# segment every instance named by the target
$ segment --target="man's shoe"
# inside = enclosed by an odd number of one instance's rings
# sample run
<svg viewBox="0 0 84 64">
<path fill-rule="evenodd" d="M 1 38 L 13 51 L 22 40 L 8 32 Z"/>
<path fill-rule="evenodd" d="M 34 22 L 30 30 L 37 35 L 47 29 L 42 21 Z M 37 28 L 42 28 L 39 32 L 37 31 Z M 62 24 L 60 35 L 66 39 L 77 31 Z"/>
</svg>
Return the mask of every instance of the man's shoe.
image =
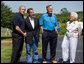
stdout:
<svg viewBox="0 0 84 64">
<path fill-rule="evenodd" d="M 69 62 L 72 63 L 76 63 L 74 62 Z"/>
<path fill-rule="evenodd" d="M 43 61 L 42 63 L 47 63 L 47 61 Z"/>
<path fill-rule="evenodd" d="M 57 61 L 56 60 L 52 60 L 51 63 L 57 63 Z"/>
</svg>

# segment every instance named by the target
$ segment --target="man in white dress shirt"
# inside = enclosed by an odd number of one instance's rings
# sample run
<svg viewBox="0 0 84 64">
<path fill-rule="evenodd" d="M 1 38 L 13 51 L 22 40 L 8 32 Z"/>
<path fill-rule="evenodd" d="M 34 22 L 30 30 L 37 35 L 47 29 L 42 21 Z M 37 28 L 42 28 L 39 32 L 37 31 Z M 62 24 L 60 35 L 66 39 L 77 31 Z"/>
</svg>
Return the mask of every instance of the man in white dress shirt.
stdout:
<svg viewBox="0 0 84 64">
<path fill-rule="evenodd" d="M 26 55 L 27 63 L 38 63 L 38 48 L 39 34 L 39 30 L 40 28 L 39 23 L 39 19 L 34 17 L 34 12 L 33 8 L 30 8 L 27 10 L 28 16 L 25 20 L 25 30 L 27 34 L 26 38 L 25 36 L 26 48 Z M 31 55 L 31 48 L 33 48 L 33 58 Z"/>
</svg>

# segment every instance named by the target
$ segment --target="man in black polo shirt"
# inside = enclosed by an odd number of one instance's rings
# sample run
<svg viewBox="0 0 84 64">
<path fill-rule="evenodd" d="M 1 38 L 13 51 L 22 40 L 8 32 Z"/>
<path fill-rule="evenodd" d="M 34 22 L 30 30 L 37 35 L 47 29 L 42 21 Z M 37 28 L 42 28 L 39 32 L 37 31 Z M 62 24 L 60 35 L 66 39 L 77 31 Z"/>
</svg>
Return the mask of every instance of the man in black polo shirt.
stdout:
<svg viewBox="0 0 84 64">
<path fill-rule="evenodd" d="M 11 63 L 15 63 L 19 62 L 19 61 L 21 54 L 23 46 L 24 40 L 25 35 L 26 37 L 25 29 L 25 25 L 24 18 L 23 14 L 24 14 L 26 9 L 25 6 L 20 6 L 19 9 L 19 13 L 15 15 L 17 16 L 14 16 L 12 24 L 13 33 L 12 31 L 12 47 L 13 45 L 12 50 Z"/>
</svg>

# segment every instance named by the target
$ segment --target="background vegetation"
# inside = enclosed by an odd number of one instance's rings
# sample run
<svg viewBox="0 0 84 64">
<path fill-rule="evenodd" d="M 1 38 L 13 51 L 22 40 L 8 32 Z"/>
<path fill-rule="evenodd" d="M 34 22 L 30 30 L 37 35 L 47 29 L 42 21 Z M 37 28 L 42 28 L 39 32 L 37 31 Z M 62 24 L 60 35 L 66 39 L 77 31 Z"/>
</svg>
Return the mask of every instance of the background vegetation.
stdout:
<svg viewBox="0 0 84 64">
<path fill-rule="evenodd" d="M 10 28 L 11 30 L 11 25 L 13 17 L 18 13 L 16 12 L 17 13 L 12 12 L 8 6 L 4 5 L 3 1 L 2 3 L 1 1 L 1 27 Z M 57 20 L 59 20 L 61 24 L 61 28 L 62 32 L 61 30 L 60 35 L 64 35 L 65 31 L 66 31 L 65 27 L 66 23 L 70 18 L 70 14 L 67 9 L 68 8 L 63 8 L 59 11 L 62 13 L 58 14 L 55 14 L 57 18 Z M 78 18 L 81 19 L 79 20 L 83 22 L 83 11 L 78 11 L 80 12 L 77 12 L 79 16 Z M 39 18 L 39 22 L 42 15 L 41 13 L 37 13 L 36 12 L 35 17 Z M 27 13 L 25 13 L 24 16 L 27 16 Z M 41 30 L 40 33 L 41 35 Z"/>
</svg>

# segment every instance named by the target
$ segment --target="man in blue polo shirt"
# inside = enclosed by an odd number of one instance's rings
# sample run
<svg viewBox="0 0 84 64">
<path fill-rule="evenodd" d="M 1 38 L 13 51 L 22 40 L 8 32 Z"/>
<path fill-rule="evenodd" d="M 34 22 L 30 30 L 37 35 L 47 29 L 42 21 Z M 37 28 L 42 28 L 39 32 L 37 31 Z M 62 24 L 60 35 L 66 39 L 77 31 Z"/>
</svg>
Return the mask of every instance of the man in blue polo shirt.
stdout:
<svg viewBox="0 0 84 64">
<path fill-rule="evenodd" d="M 51 13 L 53 12 L 53 8 L 52 5 L 49 5 L 45 8 L 47 9 L 47 13 L 43 14 L 40 21 L 40 24 L 42 32 L 42 53 L 43 63 L 47 63 L 46 59 L 47 49 L 48 42 L 50 42 L 50 59 L 52 63 L 57 63 L 57 62 L 55 58 L 56 52 L 57 38 L 57 32 L 58 34 L 57 27 L 58 24 L 55 14 Z"/>
</svg>

